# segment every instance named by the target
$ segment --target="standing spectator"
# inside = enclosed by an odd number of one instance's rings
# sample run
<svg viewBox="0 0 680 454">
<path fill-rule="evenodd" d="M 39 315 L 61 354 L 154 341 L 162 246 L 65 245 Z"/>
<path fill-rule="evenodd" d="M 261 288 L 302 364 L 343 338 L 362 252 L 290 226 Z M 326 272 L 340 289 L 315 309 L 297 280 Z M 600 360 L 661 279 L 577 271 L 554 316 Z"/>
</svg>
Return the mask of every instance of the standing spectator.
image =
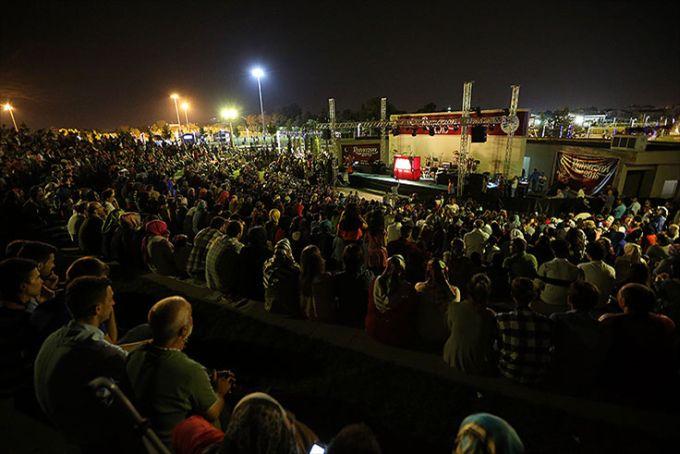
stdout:
<svg viewBox="0 0 680 454">
<path fill-rule="evenodd" d="M 243 227 L 240 221 L 229 221 L 226 228 L 226 234 L 215 238 L 209 245 L 206 258 L 206 281 L 209 289 L 216 290 L 228 295 L 237 293 L 239 286 L 240 269 L 241 263 L 239 255 L 243 245 L 240 241 L 242 235 Z"/>
<path fill-rule="evenodd" d="M 499 370 L 505 377 L 521 383 L 534 383 L 542 381 L 546 374 L 551 360 L 551 342 L 552 330 L 550 321 L 545 317 L 532 311 L 529 306 L 536 296 L 532 280 L 520 277 L 513 279 L 511 293 L 516 309 L 511 311 L 497 314 L 496 319 L 499 336 Z"/>
<path fill-rule="evenodd" d="M 612 214 L 616 220 L 620 220 L 624 215 L 626 212 L 627 208 L 622 199 L 617 199 L 616 202 L 615 207 L 612 212 Z"/>
<path fill-rule="evenodd" d="M 584 280 L 594 285 L 598 289 L 599 295 L 599 301 L 598 306 L 602 306 L 606 304 L 616 280 L 616 273 L 614 268 L 603 262 L 605 251 L 600 242 L 592 242 L 587 244 L 586 251 L 587 255 L 590 261 L 586 263 L 579 264 L 578 267 L 581 271 Z"/>
<path fill-rule="evenodd" d="M 411 282 L 416 282 L 422 280 L 425 276 L 425 267 L 426 265 L 424 252 L 418 246 L 411 238 L 411 234 L 414 228 L 409 224 L 403 224 L 401 230 L 401 234 L 400 238 L 387 244 L 387 252 L 389 256 L 399 255 L 404 258 L 406 267 L 406 273 L 405 278 Z"/>
<path fill-rule="evenodd" d="M 472 277 L 467 290 L 468 297 L 463 302 L 451 304 L 447 316 L 448 326 L 450 330 L 450 335 L 444 346 L 444 361 L 452 367 L 467 373 L 477 375 L 493 373 L 496 369 L 496 363 L 493 348 L 496 330 L 495 313 L 487 307 L 491 293 L 491 281 L 486 275 L 481 273 Z"/>
<path fill-rule="evenodd" d="M 309 245 L 304 248 L 301 255 L 300 266 L 300 301 L 302 312 L 307 319 L 319 321 L 330 322 L 335 319 L 335 310 L 333 296 L 332 280 L 330 275 L 325 269 L 325 262 L 317 246 Z"/>
<path fill-rule="evenodd" d="M 632 214 L 633 216 L 637 216 L 637 215 L 641 208 L 641 205 L 636 197 L 631 198 L 631 203 L 628 208 L 628 212 Z"/>
<path fill-rule="evenodd" d="M 141 412 L 150 418 L 151 426 L 166 446 L 171 447 L 171 432 L 174 427 L 191 415 L 201 415 L 209 421 L 217 421 L 224 407 L 224 396 L 230 392 L 234 379 L 233 375 L 215 376 L 217 383 L 216 390 L 212 389 L 211 380 L 206 370 L 202 365 L 188 357 L 183 351 L 193 329 L 191 305 L 183 298 L 175 296 L 160 300 L 150 309 L 148 318 L 153 340 L 130 354 L 126 367 L 128 377 Z"/>
<path fill-rule="evenodd" d="M 416 283 L 415 290 L 417 294 L 416 329 L 420 339 L 425 342 L 427 346 L 435 347 L 438 351 L 449 336 L 449 328 L 447 324 L 447 315 L 453 304 L 460 302 L 460 293 L 458 289 L 450 284 L 447 277 L 448 271 L 444 262 L 438 259 L 431 259 L 427 266 L 427 281 Z"/>
<path fill-rule="evenodd" d="M 193 278 L 202 282 L 205 282 L 205 264 L 209 245 L 215 238 L 223 234 L 226 226 L 226 219 L 220 216 L 215 216 L 211 221 L 209 226 L 203 229 L 196 234 L 193 242 L 193 246 L 188 259 L 186 271 Z"/>
<path fill-rule="evenodd" d="M 404 259 L 400 254 L 388 258 L 388 264 L 383 274 L 373 279 L 369 293 L 369 302 L 365 325 L 366 330 L 369 335 L 379 341 L 388 344 L 398 346 L 410 346 L 415 340 L 415 331 L 412 318 L 415 307 L 413 286 L 405 278 L 405 272 L 406 264 Z"/>
<path fill-rule="evenodd" d="M 646 264 L 645 260 L 642 258 L 642 254 L 640 246 L 634 243 L 626 243 L 623 250 L 623 255 L 616 258 L 615 263 L 615 268 L 616 282 L 619 283 L 626 281 L 629 277 L 631 271 L 631 267 L 636 264 Z"/>
<path fill-rule="evenodd" d="M 285 238 L 277 242 L 275 247 L 273 256 L 265 262 L 263 273 L 263 284 L 265 292 L 265 308 L 267 311 L 296 317 L 300 315 L 299 292 L 299 281 L 300 269 L 293 256 L 289 240 Z"/>
</svg>

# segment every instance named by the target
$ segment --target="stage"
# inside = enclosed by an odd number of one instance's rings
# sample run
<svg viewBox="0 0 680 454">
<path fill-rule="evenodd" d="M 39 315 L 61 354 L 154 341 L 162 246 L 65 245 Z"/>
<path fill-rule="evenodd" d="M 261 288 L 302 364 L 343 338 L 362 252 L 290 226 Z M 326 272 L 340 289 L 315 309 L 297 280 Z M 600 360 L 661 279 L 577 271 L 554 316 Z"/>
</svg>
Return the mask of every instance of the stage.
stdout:
<svg viewBox="0 0 680 454">
<path fill-rule="evenodd" d="M 422 181 L 398 180 L 393 177 L 388 175 L 355 172 L 349 175 L 349 182 L 351 187 L 360 188 L 367 188 L 381 191 L 382 193 L 391 192 L 394 187 L 399 185 L 398 192 L 401 195 L 410 195 L 414 193 L 430 197 L 435 197 L 446 193 L 448 189 L 446 185 L 440 185 L 428 180 Z"/>
</svg>

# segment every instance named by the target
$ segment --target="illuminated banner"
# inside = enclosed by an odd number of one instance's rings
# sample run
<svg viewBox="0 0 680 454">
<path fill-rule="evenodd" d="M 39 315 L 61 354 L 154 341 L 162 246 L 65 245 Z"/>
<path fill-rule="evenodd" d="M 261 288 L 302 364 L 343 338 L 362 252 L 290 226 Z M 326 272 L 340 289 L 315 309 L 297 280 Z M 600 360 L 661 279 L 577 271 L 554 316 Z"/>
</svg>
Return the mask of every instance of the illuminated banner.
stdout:
<svg viewBox="0 0 680 454">
<path fill-rule="evenodd" d="M 342 144 L 342 155 L 343 161 L 350 160 L 351 162 L 372 163 L 380 160 L 380 143 L 367 143 L 365 144 Z"/>
<path fill-rule="evenodd" d="M 617 158 L 604 158 L 580 155 L 568 154 L 559 152 L 557 156 L 555 179 L 561 183 L 567 185 L 573 189 L 577 190 L 583 188 L 587 194 L 596 194 L 614 177 L 619 159 Z"/>
</svg>

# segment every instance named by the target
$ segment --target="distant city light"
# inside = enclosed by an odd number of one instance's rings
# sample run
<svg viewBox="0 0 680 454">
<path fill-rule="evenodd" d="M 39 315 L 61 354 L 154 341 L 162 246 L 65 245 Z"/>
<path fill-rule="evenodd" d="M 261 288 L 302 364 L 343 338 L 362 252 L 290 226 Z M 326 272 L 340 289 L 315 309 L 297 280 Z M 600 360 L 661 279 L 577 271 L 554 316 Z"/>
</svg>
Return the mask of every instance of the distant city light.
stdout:
<svg viewBox="0 0 680 454">
<path fill-rule="evenodd" d="M 189 103 L 185 101 L 186 102 L 182 102 L 180 108 L 181 106 L 182 110 L 188 110 L 190 108 L 190 104 Z"/>
</svg>

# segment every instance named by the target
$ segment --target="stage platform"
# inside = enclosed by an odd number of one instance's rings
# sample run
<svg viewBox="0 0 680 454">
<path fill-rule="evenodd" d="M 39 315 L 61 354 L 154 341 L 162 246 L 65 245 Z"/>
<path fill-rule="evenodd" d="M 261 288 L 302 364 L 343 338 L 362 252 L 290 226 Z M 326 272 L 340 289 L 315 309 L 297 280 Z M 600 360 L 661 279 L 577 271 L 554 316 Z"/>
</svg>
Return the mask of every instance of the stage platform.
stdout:
<svg viewBox="0 0 680 454">
<path fill-rule="evenodd" d="M 428 180 L 422 181 L 398 180 L 391 176 L 378 174 L 372 174 L 356 172 L 349 175 L 350 186 L 358 188 L 368 188 L 378 190 L 382 192 L 387 192 L 391 191 L 393 187 L 399 185 L 399 195 L 410 195 L 414 193 L 421 195 L 432 196 L 437 196 L 447 192 L 448 188 L 446 185 L 440 185 Z"/>
</svg>

